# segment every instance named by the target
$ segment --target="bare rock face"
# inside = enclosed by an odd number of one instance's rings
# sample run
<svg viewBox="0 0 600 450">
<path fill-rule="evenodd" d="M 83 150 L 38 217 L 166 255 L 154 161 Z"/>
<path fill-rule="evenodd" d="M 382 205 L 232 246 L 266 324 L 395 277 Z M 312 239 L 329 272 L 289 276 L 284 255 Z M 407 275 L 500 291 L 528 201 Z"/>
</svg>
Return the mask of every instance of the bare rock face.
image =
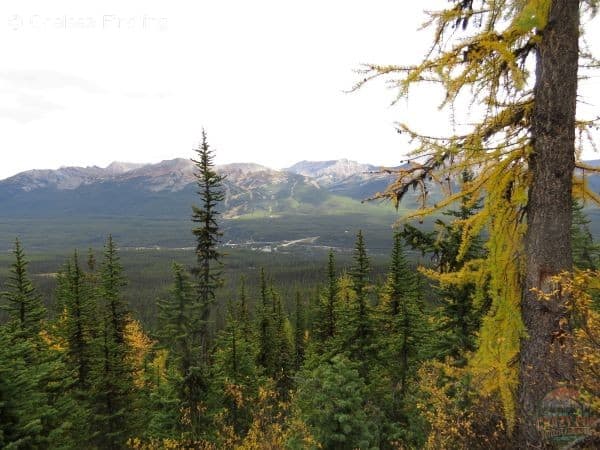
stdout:
<svg viewBox="0 0 600 450">
<path fill-rule="evenodd" d="M 317 162 L 311 161 L 302 161 L 284 170 L 313 178 L 321 185 L 326 186 L 338 183 L 352 176 L 365 175 L 373 171 L 378 170 L 376 166 L 360 163 L 346 159 L 322 161 Z"/>
</svg>

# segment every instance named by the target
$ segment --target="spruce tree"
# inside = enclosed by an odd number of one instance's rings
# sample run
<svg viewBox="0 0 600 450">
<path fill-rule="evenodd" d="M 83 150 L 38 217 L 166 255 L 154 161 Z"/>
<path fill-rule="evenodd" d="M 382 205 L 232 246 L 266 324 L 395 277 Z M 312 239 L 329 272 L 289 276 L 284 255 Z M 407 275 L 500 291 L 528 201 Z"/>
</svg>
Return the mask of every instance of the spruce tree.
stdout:
<svg viewBox="0 0 600 450">
<path fill-rule="evenodd" d="M 202 135 L 202 142 L 196 150 L 197 158 L 192 160 L 195 165 L 195 175 L 200 203 L 192 206 L 192 221 L 196 226 L 191 230 L 196 239 L 196 265 L 192 268 L 192 272 L 195 277 L 196 299 L 198 315 L 193 318 L 193 328 L 194 346 L 198 346 L 199 353 L 198 358 L 189 369 L 189 378 L 190 396 L 195 398 L 195 402 L 201 403 L 206 401 L 210 382 L 209 378 L 210 362 L 210 333 L 209 320 L 212 308 L 216 298 L 216 291 L 223 284 L 222 271 L 222 254 L 218 248 L 222 234 L 218 222 L 219 213 L 217 209 L 220 202 L 225 198 L 222 186 L 223 178 L 214 171 L 214 152 L 210 149 L 204 129 Z M 190 412 L 192 438 L 197 439 L 202 436 L 205 419 L 202 414 L 201 407 L 196 406 L 196 409 Z"/>
<path fill-rule="evenodd" d="M 456 365 L 461 366 L 466 364 L 466 355 L 476 349 L 477 333 L 481 324 L 481 319 L 489 307 L 489 300 L 481 288 L 478 292 L 473 282 L 465 282 L 460 284 L 446 283 L 435 283 L 434 288 L 440 301 L 440 306 L 435 313 L 435 325 L 436 339 L 432 341 L 433 356 L 443 359 L 449 356 L 453 358 Z M 463 224 L 474 216 L 481 206 L 481 201 L 473 202 L 469 195 L 461 199 L 458 209 L 451 209 L 443 213 L 449 220 L 437 219 L 435 231 L 425 232 L 410 225 L 405 225 L 401 235 L 411 247 L 430 257 L 436 272 L 444 274 L 459 271 L 470 261 L 485 257 L 486 254 L 481 236 L 472 236 L 461 256 L 461 249 L 465 229 Z M 473 175 L 468 171 L 462 171 L 462 184 L 472 182 Z M 481 297 L 476 301 L 477 294 Z"/>
<path fill-rule="evenodd" d="M 41 322 L 45 315 L 45 308 L 42 302 L 41 297 L 36 291 L 27 274 L 27 270 L 28 262 L 25 256 L 19 239 L 16 239 L 13 253 L 16 260 L 12 263 L 5 291 L 1 295 L 5 302 L 2 306 L 8 312 L 9 320 L 13 322 L 17 325 L 24 337 L 29 338 L 37 336 L 41 329 Z"/>
<path fill-rule="evenodd" d="M 305 355 L 305 319 L 304 308 L 299 290 L 298 290 L 296 293 L 295 317 L 294 338 L 294 346 L 295 356 L 294 361 L 295 369 L 299 370 L 303 363 Z"/>
<path fill-rule="evenodd" d="M 427 319 L 422 310 L 417 274 L 409 269 L 403 250 L 402 235 L 395 232 L 390 265 L 379 309 L 381 315 L 382 347 L 382 362 L 390 374 L 398 391 L 398 399 L 401 403 L 406 394 L 408 381 L 416 372 L 419 360 L 424 354 L 427 338 L 426 327 Z"/>
<path fill-rule="evenodd" d="M 362 232 L 360 229 L 357 236 L 353 258 L 353 264 L 349 271 L 353 296 L 349 296 L 344 306 L 340 335 L 337 340 L 339 341 L 339 348 L 349 356 L 351 360 L 359 362 L 361 376 L 366 377 L 370 367 L 370 361 L 374 355 L 374 333 L 368 294 L 370 284 L 369 279 L 370 265 Z"/>
<path fill-rule="evenodd" d="M 27 274 L 27 261 L 19 241 L 17 240 L 14 253 L 15 259 L 10 272 L 7 289 L 3 294 L 8 303 L 7 308 L 9 315 L 8 323 L 0 326 L 0 448 L 73 448 L 76 444 L 78 408 L 68 391 L 73 381 L 62 359 L 62 352 L 52 347 L 53 339 L 41 325 L 45 310 L 38 295 Z"/>
<path fill-rule="evenodd" d="M 97 339 L 93 386 L 94 404 L 93 422 L 95 435 L 94 440 L 99 447 L 113 449 L 125 448 L 127 439 L 132 436 L 135 423 L 133 404 L 135 389 L 133 382 L 131 363 L 129 359 L 130 349 L 126 340 L 125 331 L 129 318 L 122 290 L 126 283 L 116 246 L 110 235 L 105 245 L 103 260 L 101 264 L 98 296 L 101 302 L 99 306 L 101 321 Z"/>
<path fill-rule="evenodd" d="M 204 129 L 202 135 L 202 142 L 196 151 L 197 159 L 193 160 L 200 204 L 192 206 L 192 221 L 197 225 L 191 230 L 196 239 L 196 265 L 192 271 L 196 278 L 197 300 L 200 306 L 198 322 L 202 363 L 207 365 L 209 357 L 208 353 L 209 345 L 209 331 L 208 322 L 212 306 L 216 297 L 216 290 L 223 284 L 222 273 L 222 254 L 218 248 L 222 234 L 217 221 L 219 214 L 217 208 L 220 202 L 225 198 L 222 185 L 223 177 L 217 174 L 214 169 L 214 152 L 210 149 Z"/>
<path fill-rule="evenodd" d="M 591 221 L 585 214 L 583 205 L 581 202 L 574 200 L 573 205 L 571 233 L 572 241 L 573 261 L 575 268 L 582 269 L 597 270 L 600 264 L 600 246 L 595 243 L 589 226 Z"/>
<path fill-rule="evenodd" d="M 62 315 L 59 325 L 59 331 L 66 343 L 67 348 L 66 352 L 68 366 L 73 370 L 75 378 L 74 388 L 83 395 L 89 391 L 91 384 L 90 370 L 92 371 L 94 342 L 97 333 L 96 320 L 97 311 L 94 297 L 91 294 L 86 283 L 85 275 L 80 266 L 77 252 L 68 260 L 63 269 L 57 276 L 57 300 L 62 308 Z"/>
<path fill-rule="evenodd" d="M 200 401 L 198 389 L 198 381 L 193 370 L 199 359 L 199 348 L 194 343 L 194 319 L 198 314 L 198 305 L 195 301 L 195 290 L 184 267 L 177 263 L 173 263 L 173 284 L 168 295 L 158 301 L 158 347 L 163 351 L 167 350 L 166 371 L 166 382 L 169 386 L 160 388 L 166 397 L 174 397 L 166 401 L 158 402 L 158 413 L 162 421 L 155 426 L 155 432 L 161 436 L 175 435 L 184 431 L 183 426 L 184 421 L 181 412 L 197 411 Z"/>
<path fill-rule="evenodd" d="M 337 307 L 338 285 L 335 268 L 335 257 L 332 249 L 328 252 L 327 275 L 327 284 L 323 292 L 319 297 L 319 302 L 318 315 L 316 318 L 316 327 L 315 331 L 316 337 L 320 342 L 324 342 L 334 337 L 336 332 L 336 323 L 337 319 L 336 314 Z"/>
<path fill-rule="evenodd" d="M 252 407 L 257 394 L 258 384 L 258 374 L 255 363 L 256 347 L 251 335 L 245 333 L 246 326 L 244 316 L 240 314 L 245 295 L 242 295 L 236 303 L 228 302 L 227 316 L 225 328 L 218 334 L 211 379 L 212 385 L 212 403 L 225 412 L 222 416 L 226 424 L 231 426 L 236 436 L 243 436 L 247 431 L 250 425 L 252 416 Z"/>
<path fill-rule="evenodd" d="M 269 292 L 272 301 L 274 322 L 273 323 L 274 332 L 273 334 L 274 344 L 274 355 L 273 376 L 280 394 L 286 399 L 293 384 L 292 376 L 292 372 L 294 360 L 292 344 L 291 327 L 289 320 L 283 309 L 281 296 L 274 288 L 271 284 Z"/>
<path fill-rule="evenodd" d="M 250 319 L 250 315 L 248 305 L 248 301 L 246 291 L 246 279 L 243 274 L 240 279 L 240 288 L 238 305 L 236 314 L 237 318 L 240 322 L 242 327 L 242 331 L 244 335 L 247 339 L 251 339 L 252 329 Z"/>
<path fill-rule="evenodd" d="M 258 311 L 257 324 L 258 328 L 257 333 L 258 342 L 257 365 L 261 366 L 268 376 L 274 376 L 275 370 L 275 359 L 274 320 L 273 308 L 269 301 L 269 296 L 264 268 L 261 268 L 260 277 L 260 301 Z"/>
</svg>

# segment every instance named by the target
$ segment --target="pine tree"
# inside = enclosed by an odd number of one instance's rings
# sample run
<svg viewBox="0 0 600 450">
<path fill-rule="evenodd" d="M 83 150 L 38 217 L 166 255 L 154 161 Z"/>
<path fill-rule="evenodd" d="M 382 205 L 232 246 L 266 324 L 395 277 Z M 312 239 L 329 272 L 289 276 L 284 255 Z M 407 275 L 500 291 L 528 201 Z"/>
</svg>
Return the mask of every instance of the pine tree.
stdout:
<svg viewBox="0 0 600 450">
<path fill-rule="evenodd" d="M 45 315 L 45 309 L 40 296 L 36 291 L 27 274 L 27 270 L 28 262 L 25 256 L 19 239 L 16 239 L 14 252 L 15 260 L 11 266 L 10 272 L 7 283 L 7 288 L 1 295 L 6 303 L 3 308 L 8 311 L 9 320 L 16 324 L 25 338 L 32 338 L 38 335 L 41 329 L 41 322 Z"/>
</svg>

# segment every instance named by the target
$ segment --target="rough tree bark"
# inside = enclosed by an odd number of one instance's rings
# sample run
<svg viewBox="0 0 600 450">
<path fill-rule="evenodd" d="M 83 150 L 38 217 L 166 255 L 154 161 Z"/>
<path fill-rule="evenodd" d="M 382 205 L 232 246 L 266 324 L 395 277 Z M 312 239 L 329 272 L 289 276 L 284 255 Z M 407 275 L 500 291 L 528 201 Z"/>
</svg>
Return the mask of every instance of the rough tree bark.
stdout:
<svg viewBox="0 0 600 450">
<path fill-rule="evenodd" d="M 535 426 L 539 405 L 545 394 L 562 383 L 573 380 L 573 361 L 568 338 L 569 333 L 568 314 L 564 299 L 556 296 L 547 301 L 543 300 L 531 289 L 538 289 L 548 293 L 555 289 L 549 277 L 572 269 L 571 242 L 570 238 L 572 177 L 574 168 L 575 115 L 577 88 L 579 22 L 579 0 L 552 0 L 548 22 L 537 48 L 535 102 L 532 125 L 533 152 L 528 162 L 532 176 L 527 207 L 527 232 L 525 238 L 526 264 L 522 313 L 527 335 L 521 342 L 516 443 L 518 449 L 547 448 Z"/>
</svg>

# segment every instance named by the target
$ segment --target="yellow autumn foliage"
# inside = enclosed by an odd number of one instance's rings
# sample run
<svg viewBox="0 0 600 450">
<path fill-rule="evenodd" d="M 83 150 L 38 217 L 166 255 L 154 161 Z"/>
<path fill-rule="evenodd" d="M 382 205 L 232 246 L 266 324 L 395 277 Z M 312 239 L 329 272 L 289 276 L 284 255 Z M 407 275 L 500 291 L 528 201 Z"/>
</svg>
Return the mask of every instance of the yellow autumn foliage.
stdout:
<svg viewBox="0 0 600 450">
<path fill-rule="evenodd" d="M 476 201 L 484 197 L 485 203 L 478 213 L 455 224 L 463 229 L 459 258 L 463 258 L 473 237 L 485 230 L 489 236 L 487 260 L 469 261 L 458 273 L 438 274 L 431 270 L 420 269 L 428 276 L 444 284 L 476 283 L 480 297 L 484 291 L 493 300 L 489 315 L 483 321 L 479 336 L 479 350 L 471 359 L 469 369 L 478 379 L 485 394 L 498 393 L 502 399 L 509 426 L 515 423 L 515 395 L 518 377 L 517 355 L 524 330 L 520 310 L 522 294 L 523 244 L 526 228 L 525 214 L 530 177 L 528 163 L 532 147 L 530 129 L 535 100 L 529 62 L 548 19 L 550 0 L 484 0 L 480 2 L 454 2 L 444 10 L 431 12 L 424 26 L 434 29 L 433 44 L 422 62 L 412 66 L 366 64 L 355 90 L 374 79 L 382 79 L 398 92 L 395 101 L 409 96 L 410 88 L 417 85 L 440 86 L 444 93 L 439 109 L 446 108 L 453 122 L 453 134 L 444 137 L 423 133 L 404 123 L 398 124 L 398 132 L 408 137 L 414 146 L 409 155 L 409 164 L 399 169 L 384 169 L 389 173 L 395 173 L 398 179 L 374 198 L 389 198 L 397 205 L 411 188 L 417 190 L 422 208 L 405 219 L 417 219 L 442 210 L 464 198 Z M 595 121 L 577 120 L 576 160 L 579 171 L 574 178 L 573 195 L 600 203 L 600 197 L 588 188 L 585 172 L 598 171 L 578 161 L 583 147 L 589 136 L 589 128 Z M 476 120 L 462 119 L 471 124 L 457 123 L 454 118 L 457 106 L 463 109 L 465 100 L 474 109 Z M 427 183 L 438 183 L 446 196 L 435 204 L 429 203 Z M 452 180 L 458 179 L 465 169 L 475 175 L 456 192 Z M 592 60 L 586 53 L 581 52 L 581 60 Z"/>
</svg>

